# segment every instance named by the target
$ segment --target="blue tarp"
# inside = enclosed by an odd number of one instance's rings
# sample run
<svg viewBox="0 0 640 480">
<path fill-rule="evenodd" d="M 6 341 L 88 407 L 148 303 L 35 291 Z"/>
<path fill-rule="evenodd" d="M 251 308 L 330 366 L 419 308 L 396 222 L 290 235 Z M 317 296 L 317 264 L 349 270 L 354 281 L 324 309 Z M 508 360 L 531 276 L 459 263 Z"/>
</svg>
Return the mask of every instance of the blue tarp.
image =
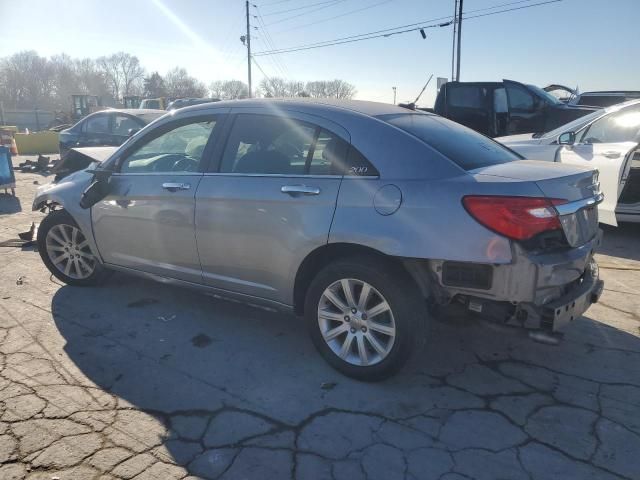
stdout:
<svg viewBox="0 0 640 480">
<path fill-rule="evenodd" d="M 15 177 L 14 172 L 12 166 L 11 158 L 11 154 L 9 148 L 4 146 L 0 146 L 0 188 L 11 188 L 15 187 Z"/>
</svg>

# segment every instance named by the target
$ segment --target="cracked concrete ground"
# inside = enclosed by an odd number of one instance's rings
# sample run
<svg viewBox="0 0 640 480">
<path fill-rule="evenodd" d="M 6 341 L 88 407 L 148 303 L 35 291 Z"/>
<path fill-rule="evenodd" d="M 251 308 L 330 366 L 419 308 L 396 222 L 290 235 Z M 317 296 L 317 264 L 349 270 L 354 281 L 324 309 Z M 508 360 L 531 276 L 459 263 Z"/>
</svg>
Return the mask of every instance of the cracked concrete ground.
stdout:
<svg viewBox="0 0 640 480">
<path fill-rule="evenodd" d="M 64 286 L 49 275 L 34 248 L 0 247 L 0 479 L 252 479 L 512 479 L 640 479 L 640 258 L 640 227 L 626 226 L 605 231 L 605 244 L 599 257 L 606 289 L 601 302 L 572 324 L 560 346 L 541 345 L 527 340 L 522 332 L 480 324 L 468 317 L 436 322 L 431 340 L 400 374 L 384 383 L 366 384 L 347 379 L 329 368 L 315 351 L 301 323 L 289 317 L 126 276 L 114 275 L 104 287 L 87 289 Z M 12 239 L 43 215 L 29 211 L 36 183 L 49 181 L 40 175 L 17 173 L 19 202 L 0 196 L 0 241 Z"/>
</svg>

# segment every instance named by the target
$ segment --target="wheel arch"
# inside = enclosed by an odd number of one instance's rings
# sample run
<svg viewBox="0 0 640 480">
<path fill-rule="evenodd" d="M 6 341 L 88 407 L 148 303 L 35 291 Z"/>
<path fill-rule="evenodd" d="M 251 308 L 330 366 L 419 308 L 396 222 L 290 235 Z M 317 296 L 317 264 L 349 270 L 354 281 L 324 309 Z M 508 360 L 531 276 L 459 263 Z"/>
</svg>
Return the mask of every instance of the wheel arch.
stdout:
<svg viewBox="0 0 640 480">
<path fill-rule="evenodd" d="M 303 315 L 305 299 L 307 291 L 316 274 L 325 266 L 329 263 L 338 259 L 357 256 L 368 256 L 378 259 L 386 265 L 398 270 L 403 274 L 408 275 L 415 283 L 416 279 L 410 269 L 408 269 L 403 259 L 385 254 L 376 249 L 358 244 L 348 243 L 330 243 L 317 248 L 308 254 L 301 263 L 296 273 L 294 285 L 293 300 L 294 311 L 296 315 Z"/>
</svg>

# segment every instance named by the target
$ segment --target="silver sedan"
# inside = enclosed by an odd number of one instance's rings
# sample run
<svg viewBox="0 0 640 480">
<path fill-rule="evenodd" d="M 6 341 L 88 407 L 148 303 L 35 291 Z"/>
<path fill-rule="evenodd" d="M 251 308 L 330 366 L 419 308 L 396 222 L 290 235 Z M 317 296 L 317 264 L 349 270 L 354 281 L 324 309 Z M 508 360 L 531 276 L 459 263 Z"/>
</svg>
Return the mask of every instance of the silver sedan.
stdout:
<svg viewBox="0 0 640 480">
<path fill-rule="evenodd" d="M 492 140 L 438 116 L 379 103 L 290 100 L 249 100 L 193 106 L 164 115 L 111 152 L 78 149 L 78 153 L 96 159 L 93 165 L 40 188 L 32 208 L 50 211 L 38 231 L 38 246 L 44 263 L 55 276 L 71 285 L 93 285 L 103 281 L 112 270 L 206 291 L 256 305 L 293 312 L 305 320 L 317 349 L 328 362 L 343 373 L 363 380 L 377 380 L 396 373 L 425 335 L 434 306 L 455 305 L 477 316 L 530 329 L 541 338 L 553 339 L 556 331 L 584 312 L 603 290 L 592 255 L 599 242 L 597 204 L 602 200 L 595 171 L 577 166 L 525 160 Z"/>
</svg>

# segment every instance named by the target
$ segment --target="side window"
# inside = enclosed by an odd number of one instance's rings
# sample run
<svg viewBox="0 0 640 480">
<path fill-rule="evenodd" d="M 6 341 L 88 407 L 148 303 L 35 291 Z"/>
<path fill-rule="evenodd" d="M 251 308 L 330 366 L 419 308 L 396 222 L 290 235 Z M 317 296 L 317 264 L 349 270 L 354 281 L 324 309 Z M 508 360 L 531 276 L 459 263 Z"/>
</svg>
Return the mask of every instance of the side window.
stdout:
<svg viewBox="0 0 640 480">
<path fill-rule="evenodd" d="M 633 109 L 625 109 L 616 113 L 608 115 L 597 120 L 590 125 L 582 136 L 581 142 L 590 144 L 599 143 L 605 143 L 628 142 L 637 141 L 637 137 L 640 132 L 640 107 Z"/>
<path fill-rule="evenodd" d="M 454 86 L 452 85 L 447 88 L 447 102 L 450 106 L 455 107 L 471 108 L 480 109 L 484 108 L 486 91 L 485 89 L 479 86 L 462 85 Z"/>
<path fill-rule="evenodd" d="M 134 129 L 140 129 L 142 126 L 132 118 L 128 116 L 120 115 L 115 115 L 113 123 L 113 135 L 125 136 L 125 137 L 129 135 L 129 130 Z"/>
<path fill-rule="evenodd" d="M 120 173 L 175 173 L 198 172 L 205 147 L 216 123 L 215 119 L 198 119 L 185 124 L 184 121 L 137 147 L 126 157 L 121 166 Z"/>
<path fill-rule="evenodd" d="M 335 135 L 323 129 L 320 129 L 313 151 L 308 173 L 314 175 L 343 175 L 346 168 L 346 163 L 345 161 L 349 146 L 348 143 Z"/>
<path fill-rule="evenodd" d="M 307 160 L 313 144 L 316 138 L 316 127 L 301 121 L 266 115 L 239 114 L 236 118 L 232 129 L 228 137 L 220 171 L 224 173 L 300 175 L 305 173 Z"/>
<path fill-rule="evenodd" d="M 506 86 L 510 110 L 514 111 L 525 112 L 532 112 L 535 108 L 534 98 L 532 93 L 516 86 L 511 86 Z"/>
<path fill-rule="evenodd" d="M 86 119 L 83 130 L 87 133 L 109 133 L 109 115 L 97 115 Z"/>
</svg>

